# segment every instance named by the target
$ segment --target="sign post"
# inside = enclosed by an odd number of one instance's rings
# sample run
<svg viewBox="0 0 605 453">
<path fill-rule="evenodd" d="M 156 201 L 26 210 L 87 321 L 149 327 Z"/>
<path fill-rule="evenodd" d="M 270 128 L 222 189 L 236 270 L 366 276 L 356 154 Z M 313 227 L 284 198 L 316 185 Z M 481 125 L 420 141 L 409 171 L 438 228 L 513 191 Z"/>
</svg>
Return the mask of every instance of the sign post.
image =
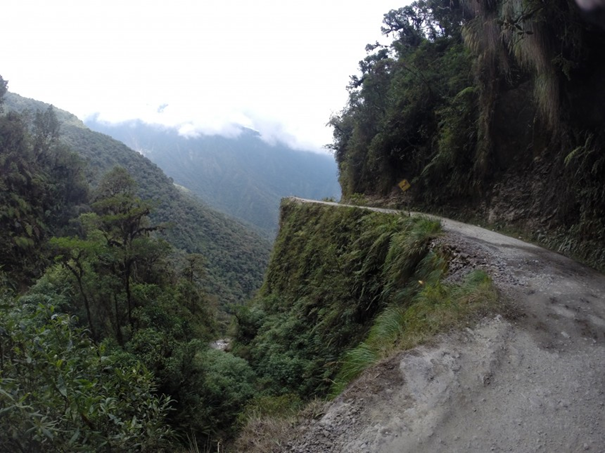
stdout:
<svg viewBox="0 0 605 453">
<path fill-rule="evenodd" d="M 407 179 L 403 179 L 402 181 L 398 183 L 398 185 L 403 192 L 408 191 L 406 190 L 410 189 L 411 185 Z"/>
</svg>

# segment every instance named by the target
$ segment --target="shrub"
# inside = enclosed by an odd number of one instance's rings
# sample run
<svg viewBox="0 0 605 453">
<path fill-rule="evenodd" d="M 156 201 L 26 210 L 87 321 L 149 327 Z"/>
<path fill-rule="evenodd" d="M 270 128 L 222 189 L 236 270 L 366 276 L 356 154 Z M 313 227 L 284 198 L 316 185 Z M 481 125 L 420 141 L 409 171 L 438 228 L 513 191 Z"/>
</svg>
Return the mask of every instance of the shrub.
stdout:
<svg viewBox="0 0 605 453">
<path fill-rule="evenodd" d="M 164 422 L 170 402 L 168 398 L 156 395 L 153 377 L 138 361 L 132 360 L 128 366 L 121 363 L 116 356 L 107 355 L 104 347 L 93 344 L 84 330 L 73 327 L 73 319 L 67 315 L 56 313 L 51 305 L 31 305 L 25 302 L 21 307 L 6 302 L 0 315 L 0 451 L 164 451 L 173 432 Z"/>
</svg>

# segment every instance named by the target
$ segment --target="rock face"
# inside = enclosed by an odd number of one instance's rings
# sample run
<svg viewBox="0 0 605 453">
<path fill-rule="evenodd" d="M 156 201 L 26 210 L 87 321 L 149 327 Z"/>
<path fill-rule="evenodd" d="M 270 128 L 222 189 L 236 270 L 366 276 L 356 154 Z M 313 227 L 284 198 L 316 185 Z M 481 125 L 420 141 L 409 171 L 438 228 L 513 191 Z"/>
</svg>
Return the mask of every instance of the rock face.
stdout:
<svg viewBox="0 0 605 453">
<path fill-rule="evenodd" d="M 454 273 L 463 273 L 474 267 L 481 267 L 491 274 L 509 308 L 506 315 L 486 318 L 473 328 L 442 336 L 432 343 L 400 354 L 368 370 L 339 397 L 327 406 L 321 419 L 300 424 L 285 452 L 416 452 L 550 452 L 605 451 L 605 276 L 559 255 L 529 244 L 482 229 L 445 220 L 444 227 L 449 233 L 444 239 L 460 257 Z"/>
</svg>

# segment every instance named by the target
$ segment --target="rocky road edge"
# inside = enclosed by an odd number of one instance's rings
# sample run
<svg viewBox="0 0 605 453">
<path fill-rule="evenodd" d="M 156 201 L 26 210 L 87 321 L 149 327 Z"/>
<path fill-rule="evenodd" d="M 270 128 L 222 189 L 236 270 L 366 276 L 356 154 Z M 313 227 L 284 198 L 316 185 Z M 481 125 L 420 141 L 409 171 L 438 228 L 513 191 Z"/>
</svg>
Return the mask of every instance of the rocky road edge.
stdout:
<svg viewBox="0 0 605 453">
<path fill-rule="evenodd" d="M 431 344 L 404 352 L 368 370 L 339 397 L 325 406 L 323 418 L 305 421 L 296 427 L 289 443 L 274 450 L 302 453 L 337 452 L 516 452 L 605 452 L 605 276 L 560 255 L 481 228 L 441 219 L 447 235 L 439 240 L 453 255 L 451 278 L 455 279 L 474 268 L 482 268 L 490 274 L 500 292 L 513 306 L 514 317 L 484 319 L 474 328 L 441 336 Z"/>
</svg>

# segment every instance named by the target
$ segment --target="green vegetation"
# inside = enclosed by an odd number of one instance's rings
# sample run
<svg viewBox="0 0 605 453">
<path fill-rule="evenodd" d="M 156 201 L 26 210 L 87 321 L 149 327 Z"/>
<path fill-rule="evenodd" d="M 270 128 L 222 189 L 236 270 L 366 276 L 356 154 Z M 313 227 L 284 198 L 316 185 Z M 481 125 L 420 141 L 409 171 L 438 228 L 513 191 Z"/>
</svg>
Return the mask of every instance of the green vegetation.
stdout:
<svg viewBox="0 0 605 453">
<path fill-rule="evenodd" d="M 81 234 L 77 237 L 52 238 L 51 243 L 56 254 L 54 260 L 60 264 L 60 269 L 51 269 L 55 285 L 69 284 L 71 293 L 78 295 L 71 300 L 78 305 L 70 307 L 70 311 L 78 313 L 86 323 L 94 340 L 112 335 L 121 347 L 138 332 L 155 326 L 162 316 L 162 334 L 167 334 L 175 322 L 175 335 L 185 340 L 194 338 L 209 339 L 214 327 L 212 315 L 205 310 L 206 303 L 201 285 L 202 262 L 199 255 L 184 255 L 180 264 L 172 254 L 170 244 L 151 235 L 160 228 L 149 223 L 150 205 L 136 196 L 136 184 L 123 168 L 117 167 L 104 176 L 94 194 L 91 213 L 82 214 L 79 219 Z M 169 319 L 172 314 L 177 321 Z M 181 303 L 172 304 L 175 299 Z"/>
<path fill-rule="evenodd" d="M 52 305 L 36 303 L 36 297 L 22 298 L 17 306 L 3 297 L 0 315 L 0 427 L 0 450 L 5 451 L 154 451 L 165 451 L 174 435 L 172 429 L 164 422 L 169 410 L 170 398 L 157 394 L 153 375 L 137 362 L 129 362 L 92 342 L 86 332 L 74 326 L 74 319 L 67 315 L 56 313 Z"/>
<path fill-rule="evenodd" d="M 337 208 L 306 204 L 285 200 L 282 204 L 281 228 L 263 287 L 254 302 L 236 313 L 238 324 L 234 351 L 248 360 L 257 373 L 265 392 L 271 395 L 295 394 L 304 399 L 327 395 L 342 365 L 341 360 L 345 351 L 357 346 L 367 335 L 376 317 L 388 306 L 407 307 L 425 292 L 420 281 L 437 282 L 446 264 L 430 249 L 430 241 L 441 231 L 438 222 L 422 218 L 380 213 L 356 208 Z"/>
<path fill-rule="evenodd" d="M 31 125 L 17 114 L 9 113 L 0 117 L 0 227 L 2 231 L 0 238 L 0 248 L 2 252 L 1 270 L 11 274 L 16 286 L 29 284 L 44 268 L 45 245 L 51 235 L 69 230 L 69 219 L 77 213 L 87 198 L 88 187 L 84 179 L 81 160 L 58 142 L 58 125 L 54 120 L 54 111 L 50 108 L 43 112 L 37 112 Z"/>
<path fill-rule="evenodd" d="M 56 146 L 68 146 L 86 164 L 84 172 L 86 178 L 93 186 L 97 186 L 103 175 L 117 166 L 125 168 L 137 184 L 137 195 L 143 200 L 153 200 L 153 209 L 150 214 L 152 223 L 167 225 L 159 234 L 174 246 L 188 253 L 203 254 L 205 261 L 205 276 L 203 280 L 204 289 L 210 298 L 225 309 L 234 304 L 240 304 L 252 296 L 262 283 L 263 273 L 268 261 L 270 246 L 269 242 L 241 224 L 201 204 L 199 200 L 180 191 L 160 169 L 143 156 L 105 135 L 88 130 L 75 116 L 58 109 L 53 109 L 59 121 L 61 132 Z M 6 108 L 13 112 L 23 112 L 24 121 L 29 121 L 39 111 L 44 112 L 50 107 L 46 104 L 9 93 L 6 97 Z M 67 186 L 66 194 L 78 194 Z"/>
<path fill-rule="evenodd" d="M 247 362 L 228 353 L 210 350 L 209 341 L 217 336 L 217 295 L 207 295 L 207 257 L 178 249 L 165 240 L 171 225 L 158 222 L 153 213 L 166 194 L 160 190 L 153 202 L 138 195 L 143 192 L 128 171 L 119 165 L 101 175 L 92 189 L 84 179 L 85 164 L 60 141 L 60 120 L 51 106 L 47 110 L 21 115 L 13 111 L 0 117 L 0 184 L 3 189 L 0 201 L 0 225 L 3 230 L 3 250 L 0 273 L 0 448 L 9 451 L 171 451 L 186 444 L 187 435 L 206 442 L 232 436 L 237 416 L 253 394 L 255 375 Z M 241 229 L 221 216 L 225 231 L 214 232 L 214 237 L 225 238 Z M 249 286 L 236 288 L 233 297 L 255 289 L 249 275 L 242 278 Z M 229 268 L 236 280 L 239 268 Z M 257 252 L 253 242 L 251 253 Z"/>
<path fill-rule="evenodd" d="M 475 320 L 478 314 L 485 314 L 497 300 L 497 294 L 485 272 L 475 271 L 468 275 L 462 285 L 442 283 L 442 268 L 438 267 L 427 280 L 422 282 L 422 289 L 414 296 L 409 304 L 394 304 L 386 308 L 376 319 L 366 339 L 359 345 L 345 354 L 341 370 L 336 378 L 331 393 L 335 396 L 341 393 L 347 385 L 363 371 L 378 361 L 389 357 L 395 352 L 411 348 L 427 341 L 437 334 Z M 430 260 L 436 258 L 427 256 Z"/>
<path fill-rule="evenodd" d="M 605 204 L 603 188 L 605 99 L 602 91 L 605 64 L 601 58 L 605 31 L 582 20 L 573 0 L 498 0 L 482 2 L 463 0 L 422 0 L 386 14 L 382 32 L 393 40 L 389 45 L 368 45 L 368 55 L 360 64 L 360 74 L 351 78 L 348 105 L 329 122 L 334 128 L 333 150 L 340 169 L 340 180 L 345 200 L 359 193 L 371 198 L 398 197 L 412 202 L 420 209 L 431 210 L 462 218 L 489 217 L 491 222 L 526 231 L 527 235 L 557 250 L 578 256 L 596 266 L 605 267 L 605 227 L 602 214 Z M 404 197 L 395 184 L 406 177 L 413 185 Z"/>
</svg>

